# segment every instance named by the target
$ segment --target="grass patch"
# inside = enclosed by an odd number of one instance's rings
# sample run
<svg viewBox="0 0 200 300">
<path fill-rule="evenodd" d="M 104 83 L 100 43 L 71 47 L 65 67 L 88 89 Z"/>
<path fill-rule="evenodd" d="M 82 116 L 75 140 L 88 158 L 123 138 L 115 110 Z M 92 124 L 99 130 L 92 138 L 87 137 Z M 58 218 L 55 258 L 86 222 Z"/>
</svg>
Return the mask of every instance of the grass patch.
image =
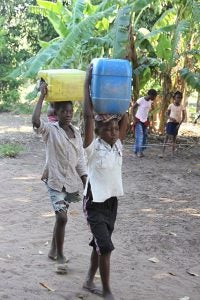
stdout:
<svg viewBox="0 0 200 300">
<path fill-rule="evenodd" d="M 7 144 L 0 145 L 0 156 L 2 157 L 6 157 L 15 158 L 18 154 L 24 150 L 24 149 L 21 145 L 17 144 L 13 144 L 5 143 Z"/>
</svg>

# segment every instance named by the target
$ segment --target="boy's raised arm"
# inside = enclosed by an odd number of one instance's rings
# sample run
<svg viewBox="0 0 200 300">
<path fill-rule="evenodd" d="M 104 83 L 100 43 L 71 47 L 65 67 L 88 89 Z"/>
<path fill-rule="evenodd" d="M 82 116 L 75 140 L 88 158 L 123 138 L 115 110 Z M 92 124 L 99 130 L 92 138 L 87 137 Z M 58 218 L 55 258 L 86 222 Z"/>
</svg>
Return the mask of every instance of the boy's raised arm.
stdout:
<svg viewBox="0 0 200 300">
<path fill-rule="evenodd" d="M 32 117 L 32 121 L 33 127 L 39 128 L 40 126 L 40 118 L 41 112 L 43 101 L 45 97 L 45 96 L 47 93 L 47 86 L 45 82 L 42 82 L 41 87 L 40 85 L 40 89 L 41 93 L 38 101 L 33 112 Z"/>
<path fill-rule="evenodd" d="M 129 120 L 128 117 L 128 113 L 125 113 L 122 117 L 122 118 L 119 123 L 119 138 L 122 142 L 124 140 L 127 132 L 128 124 Z"/>
<path fill-rule="evenodd" d="M 92 67 L 91 63 L 88 67 L 84 84 L 84 101 L 83 106 L 84 126 L 84 140 L 83 144 L 84 148 L 88 147 L 92 142 L 94 137 L 94 119 L 93 108 L 90 95 L 90 87 L 92 72 Z"/>
</svg>

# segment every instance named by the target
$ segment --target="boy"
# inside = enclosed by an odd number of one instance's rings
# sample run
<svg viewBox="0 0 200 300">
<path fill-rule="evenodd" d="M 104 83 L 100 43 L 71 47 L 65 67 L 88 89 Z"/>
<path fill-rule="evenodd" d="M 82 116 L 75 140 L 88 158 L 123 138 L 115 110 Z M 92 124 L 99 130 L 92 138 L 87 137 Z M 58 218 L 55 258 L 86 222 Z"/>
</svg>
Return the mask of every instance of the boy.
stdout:
<svg viewBox="0 0 200 300">
<path fill-rule="evenodd" d="M 67 212 L 70 202 L 76 202 L 77 188 L 78 184 L 77 175 L 80 177 L 84 186 L 86 181 L 86 168 L 81 136 L 74 126 L 72 126 L 71 122 L 73 114 L 73 106 L 71 101 L 61 102 L 55 103 L 54 107 L 58 122 L 43 122 L 40 118 L 43 101 L 47 92 L 47 87 L 45 82 L 42 83 L 40 88 L 41 94 L 34 110 L 32 117 L 33 126 L 36 133 L 41 134 L 46 144 L 46 159 L 45 174 L 42 175 L 43 179 L 46 183 L 53 208 L 54 208 L 56 220 L 55 222 L 51 247 L 48 257 L 53 260 L 57 260 L 58 264 L 65 264 L 66 259 L 63 253 L 63 246 L 64 242 L 65 228 L 67 221 Z M 57 272 L 65 267 L 58 267 Z"/>
<path fill-rule="evenodd" d="M 180 126 L 184 120 L 186 115 L 185 110 L 185 108 L 181 105 L 182 97 L 182 93 L 179 91 L 178 91 L 174 93 L 173 99 L 173 103 L 170 104 L 166 113 L 166 114 L 168 118 L 166 126 L 166 136 L 164 142 L 163 148 L 163 152 L 161 156 L 159 157 L 163 157 L 165 152 L 166 144 L 171 136 L 172 138 L 172 154 L 174 157 L 175 150 L 176 138 L 178 134 L 178 129 L 179 131 Z"/>
<path fill-rule="evenodd" d="M 148 114 L 151 108 L 152 103 L 155 99 L 157 95 L 157 94 L 156 90 L 152 89 L 150 89 L 147 93 L 147 95 L 141 98 L 139 98 L 133 106 L 132 110 L 134 116 L 134 112 L 137 107 L 137 111 L 135 115 L 134 133 L 135 137 L 135 142 L 133 146 L 133 150 L 135 154 L 135 157 L 142 157 L 144 156 L 143 151 L 144 151 L 147 137 L 147 128 L 149 124 L 148 119 Z"/>
<path fill-rule="evenodd" d="M 49 122 L 54 122 L 58 121 L 57 118 L 57 117 L 55 113 L 55 103 L 53 102 L 49 102 L 47 110 L 47 117 Z"/>
<path fill-rule="evenodd" d="M 103 297 L 107 300 L 115 300 L 110 288 L 109 278 L 110 276 L 110 259 L 111 253 L 114 248 L 111 237 L 113 231 L 117 213 L 117 208 L 118 202 L 117 197 L 123 195 L 121 168 L 122 164 L 122 141 L 125 136 L 127 128 L 127 122 L 128 118 L 126 113 L 118 122 L 118 116 L 114 115 L 95 115 L 95 132 L 98 137 L 94 140 L 94 114 L 89 89 L 91 78 L 92 67 L 90 64 L 86 77 L 84 85 L 84 123 L 85 127 L 84 146 L 88 161 L 88 178 L 84 193 L 84 203 L 83 208 L 86 215 L 89 226 L 93 235 L 93 238 L 90 244 L 93 248 L 90 261 L 90 265 L 86 279 L 84 283 L 83 288 L 93 293 L 100 293 L 94 283 L 94 277 L 97 270 L 99 268 L 103 289 Z"/>
</svg>

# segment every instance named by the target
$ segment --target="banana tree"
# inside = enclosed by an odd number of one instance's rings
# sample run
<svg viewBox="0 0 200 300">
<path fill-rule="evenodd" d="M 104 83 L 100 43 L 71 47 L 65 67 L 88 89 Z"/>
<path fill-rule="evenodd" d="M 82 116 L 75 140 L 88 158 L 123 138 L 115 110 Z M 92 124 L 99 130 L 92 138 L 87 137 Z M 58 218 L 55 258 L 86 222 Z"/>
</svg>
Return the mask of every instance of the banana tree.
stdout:
<svg viewBox="0 0 200 300">
<path fill-rule="evenodd" d="M 37 54 L 37 55 L 31 58 L 23 64 L 12 73 L 13 77 L 21 76 L 25 78 L 34 78 L 41 68 L 58 68 L 65 64 L 69 67 L 84 68 L 81 64 L 82 61 L 81 56 L 85 44 L 89 44 L 92 36 L 97 33 L 96 27 L 100 26 L 100 22 L 104 24 L 104 35 L 109 26 L 106 27 L 106 17 L 112 19 L 118 6 L 118 1 L 107 0 L 101 1 L 101 4 L 97 5 L 92 5 L 89 1 L 79 0 L 72 0 L 70 4 L 64 6 L 63 1 L 59 0 L 55 2 L 37 0 L 37 6 L 29 6 L 29 10 L 33 13 L 42 15 L 48 19 L 52 25 L 58 36 L 48 42 L 40 41 L 41 49 Z M 86 60 L 84 67 L 88 63 Z"/>
<path fill-rule="evenodd" d="M 149 41 L 155 50 L 156 57 L 154 60 L 155 66 L 160 75 L 162 90 L 162 96 L 160 106 L 160 127 L 159 129 L 162 133 L 164 125 L 164 115 L 172 95 L 173 90 L 176 88 L 177 76 L 183 78 L 182 84 L 186 82 L 194 88 L 198 90 L 198 77 L 195 73 L 191 72 L 193 70 L 184 67 L 184 57 L 183 53 L 187 53 L 183 50 L 184 40 L 188 43 L 190 43 L 190 36 L 187 34 L 189 30 L 192 17 L 193 7 L 195 1 L 181 1 L 183 2 L 176 1 L 177 3 L 173 2 L 174 7 L 169 9 L 164 12 L 154 25 L 151 31 L 145 35 L 139 41 L 139 45 L 144 39 Z M 152 61 L 148 56 L 146 65 L 147 64 Z M 187 14 L 184 12 L 187 8 Z M 197 54 L 197 50 L 193 51 Z M 193 60 L 195 55 L 193 54 Z"/>
</svg>

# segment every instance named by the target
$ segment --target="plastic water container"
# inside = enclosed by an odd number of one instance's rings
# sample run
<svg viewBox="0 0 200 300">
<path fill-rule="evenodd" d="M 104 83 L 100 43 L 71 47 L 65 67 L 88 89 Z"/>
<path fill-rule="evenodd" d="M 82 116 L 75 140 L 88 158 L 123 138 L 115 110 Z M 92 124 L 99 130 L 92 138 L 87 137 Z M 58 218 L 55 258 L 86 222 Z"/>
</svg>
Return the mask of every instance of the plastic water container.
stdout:
<svg viewBox="0 0 200 300">
<path fill-rule="evenodd" d="M 83 71 L 75 69 L 51 69 L 49 70 L 42 70 L 38 72 L 38 74 L 39 78 L 43 78 L 48 85 L 48 93 L 46 97 L 45 98 L 46 100 L 52 102 L 67 101 L 69 100 L 74 101 L 78 100 L 79 101 L 83 100 L 84 96 L 84 89 L 85 71 Z"/>
<path fill-rule="evenodd" d="M 95 113 L 122 114 L 128 110 L 131 98 L 131 88 L 132 70 L 130 62 L 128 60 L 120 59 L 96 58 L 92 60 L 93 68 L 92 72 L 91 89 L 91 96 L 94 109 Z"/>
</svg>

